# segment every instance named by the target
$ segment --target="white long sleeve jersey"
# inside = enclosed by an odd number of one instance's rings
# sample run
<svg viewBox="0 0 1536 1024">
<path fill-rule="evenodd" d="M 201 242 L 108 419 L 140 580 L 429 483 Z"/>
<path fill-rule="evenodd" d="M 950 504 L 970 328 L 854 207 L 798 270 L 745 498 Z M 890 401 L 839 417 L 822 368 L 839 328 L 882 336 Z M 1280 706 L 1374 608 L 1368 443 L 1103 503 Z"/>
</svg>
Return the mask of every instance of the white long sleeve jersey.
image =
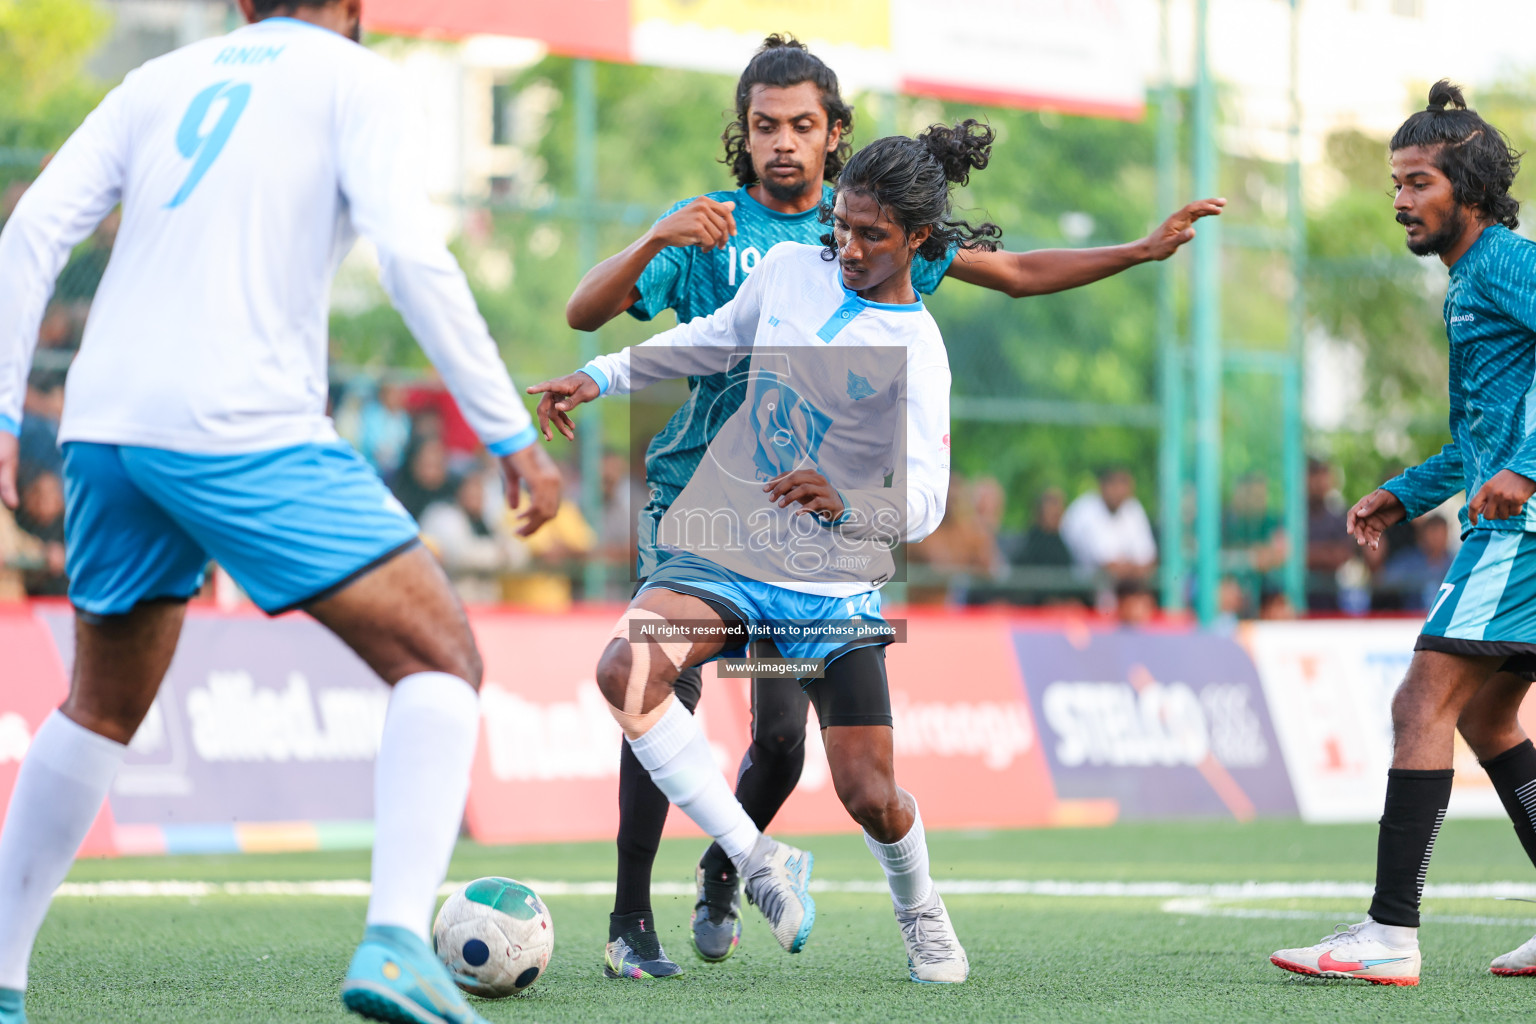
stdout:
<svg viewBox="0 0 1536 1024">
<path fill-rule="evenodd" d="M 893 547 L 898 540 L 921 541 L 943 518 L 949 478 L 949 366 L 939 327 L 919 301 L 906 306 L 868 302 L 844 287 L 837 262 L 824 260 L 821 247 L 784 242 L 771 248 L 733 299 L 708 317 L 698 318 L 621 352 L 596 358 L 585 369 L 607 394 L 631 392 L 663 379 L 728 372 L 737 379 L 721 400 L 723 424 L 710 442 L 709 452 L 659 525 L 658 542 L 663 549 L 691 551 L 753 580 L 826 597 L 848 597 L 883 586 L 894 570 Z M 764 484 L 797 468 L 817 471 L 840 493 L 846 510 L 835 523 L 771 503 Z"/>
<path fill-rule="evenodd" d="M 326 407 L 329 295 L 335 269 L 360 232 L 378 248 L 382 284 L 482 440 L 502 455 L 533 441 L 529 419 L 456 262 L 436 232 L 411 131 L 415 105 L 401 76 L 387 61 L 334 32 L 291 18 L 270 18 L 221 37 L 192 44 L 137 68 L 89 115 L 23 197 L 0 236 L 0 429 L 17 430 L 31 357 L 46 303 L 69 252 L 121 201 L 122 223 L 67 382 L 60 440 L 141 445 L 194 453 L 240 453 L 336 439 Z"/>
</svg>

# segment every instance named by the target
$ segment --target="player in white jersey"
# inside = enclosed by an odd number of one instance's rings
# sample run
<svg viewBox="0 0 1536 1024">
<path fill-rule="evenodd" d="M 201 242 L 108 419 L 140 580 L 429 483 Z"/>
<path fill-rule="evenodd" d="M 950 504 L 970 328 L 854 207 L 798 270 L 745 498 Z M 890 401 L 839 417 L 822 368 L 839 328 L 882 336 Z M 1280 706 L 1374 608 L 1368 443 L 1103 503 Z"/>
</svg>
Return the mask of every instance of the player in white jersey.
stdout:
<svg viewBox="0 0 1536 1024">
<path fill-rule="evenodd" d="M 24 196 L 0 237 L 0 498 L 13 507 L 22 393 L 44 306 L 71 248 L 121 202 L 123 223 L 70 375 L 60 437 L 64 449 L 70 594 L 76 613 L 76 651 L 70 696 L 40 727 L 20 771 L 0 840 L 0 1024 L 21 1023 L 27 966 L 36 932 L 167 669 L 190 597 L 211 557 L 226 568 L 265 612 L 302 608 L 328 626 L 393 688 L 376 765 L 376 837 L 366 931 L 342 987 L 344 1004 L 367 1017 L 426 1024 L 479 1022 L 424 939 L 459 828 L 477 732 L 481 662 L 460 604 L 408 515 L 359 456 L 337 437 L 325 412 L 328 293 L 336 265 L 359 233 L 376 245 L 385 287 L 484 443 L 499 457 L 515 499 L 520 479 L 532 493 L 522 532 L 537 530 L 559 507 L 560 479 L 537 437 L 457 265 L 436 234 L 403 113 L 413 108 L 402 80 L 386 61 L 356 45 L 360 0 L 239 0 L 250 26 L 155 59 L 130 74 L 83 123 Z"/>
<path fill-rule="evenodd" d="M 808 887 L 813 857 L 763 835 L 731 792 L 695 719 L 672 692 L 681 669 L 740 652 L 748 639 L 771 639 L 816 706 L 836 791 L 885 871 L 914 982 L 966 981 L 969 963 L 930 876 L 926 842 L 915 799 L 895 783 L 891 710 L 882 654 L 895 633 L 880 615 L 879 587 L 893 576 L 893 546 L 923 540 L 942 520 L 949 480 L 949 370 L 942 336 L 912 285 L 912 262 L 945 258 L 950 248 L 991 245 L 998 229 L 951 221 L 949 188 L 986 163 L 993 132 L 969 120 L 908 138 L 882 138 L 854 155 L 837 181 L 828 248 L 786 242 L 773 247 L 732 299 L 716 311 L 530 391 L 544 393 L 538 416 L 573 437 L 569 410 L 602 394 L 627 393 L 661 379 L 726 372 L 743 393 L 696 470 L 659 525 L 659 544 L 673 553 L 647 578 L 599 660 L 597 679 L 637 758 L 660 790 L 717 841 L 745 879 L 746 895 L 766 915 L 780 944 L 792 954 L 804 947 L 816 915 Z"/>
</svg>

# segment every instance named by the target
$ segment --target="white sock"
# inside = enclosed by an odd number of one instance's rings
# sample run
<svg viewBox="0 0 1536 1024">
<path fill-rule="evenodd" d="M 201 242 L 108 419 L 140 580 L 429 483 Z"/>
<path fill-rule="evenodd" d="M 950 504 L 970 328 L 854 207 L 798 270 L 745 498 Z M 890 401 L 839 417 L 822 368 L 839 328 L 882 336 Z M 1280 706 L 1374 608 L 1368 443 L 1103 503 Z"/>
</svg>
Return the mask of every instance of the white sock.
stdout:
<svg viewBox="0 0 1536 1024">
<path fill-rule="evenodd" d="M 1374 932 L 1375 936 L 1386 945 L 1395 949 L 1410 949 L 1418 947 L 1418 929 L 1413 927 L 1388 925 L 1377 922 L 1368 915 L 1367 919 L 1370 923 L 1370 930 Z"/>
<path fill-rule="evenodd" d="M 893 899 L 899 908 L 909 910 L 927 900 L 932 893 L 933 885 L 929 871 L 929 860 L 924 829 L 919 814 L 915 812 L 913 824 L 906 835 L 893 844 L 882 844 L 865 832 L 865 842 L 885 872 Z"/>
<path fill-rule="evenodd" d="M 465 680 L 445 673 L 423 671 L 396 682 L 389 704 L 375 771 L 375 839 L 372 860 L 372 893 L 366 919 L 368 924 L 404 927 L 426 941 L 438 889 L 445 876 L 462 821 L 479 724 L 478 694 Z"/>
<path fill-rule="evenodd" d="M 31 949 L 54 892 L 67 874 L 100 808 L 127 747 L 82 727 L 58 711 L 53 711 L 37 731 L 18 774 L 0 838 L 0 988 L 25 989 Z"/>
<path fill-rule="evenodd" d="M 660 790 L 705 832 L 714 838 L 739 869 L 760 833 L 740 804 L 716 765 L 707 739 L 694 717 L 680 701 L 674 700 L 666 714 L 640 738 L 629 741 L 632 751 Z"/>
</svg>

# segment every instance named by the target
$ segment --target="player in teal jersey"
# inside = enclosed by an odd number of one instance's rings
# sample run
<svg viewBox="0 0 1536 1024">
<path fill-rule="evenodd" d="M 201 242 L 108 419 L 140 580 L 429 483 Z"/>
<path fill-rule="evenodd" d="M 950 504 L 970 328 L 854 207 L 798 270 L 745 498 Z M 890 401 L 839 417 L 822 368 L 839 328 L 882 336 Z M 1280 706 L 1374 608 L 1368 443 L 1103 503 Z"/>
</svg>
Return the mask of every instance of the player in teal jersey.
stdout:
<svg viewBox="0 0 1536 1024">
<path fill-rule="evenodd" d="M 764 254 L 781 241 L 820 244 L 830 229 L 819 214 L 848 155 L 854 110 L 842 99 L 835 73 L 792 38 L 771 35 L 741 75 L 736 92 L 736 118 L 724 133 L 725 159 L 740 187 L 678 202 L 632 245 L 596 266 L 581 281 L 567 304 L 568 321 L 575 329 L 594 330 L 623 312 L 647 321 L 670 307 L 681 323 L 710 314 L 731 299 Z M 1194 220 L 1219 213 L 1225 200 L 1213 199 L 1187 204 L 1142 240 L 1122 245 L 1086 249 L 1019 252 L 968 250 L 912 265 L 912 284 L 919 293 L 932 293 L 947 276 L 1019 297 L 1056 292 L 1091 283 L 1143 262 L 1165 259 L 1194 236 Z M 669 806 L 625 743 L 621 754 L 617 889 L 604 970 L 611 977 L 664 977 L 681 973 L 657 940 L 650 900 L 650 872 Z M 656 524 L 692 476 L 712 437 L 734 408 L 726 374 L 689 378 L 690 396 L 647 448 L 645 471 L 651 499 L 639 516 L 639 578 L 648 576 L 657 567 Z M 797 684 L 781 680 L 752 681 L 752 743 L 742 761 L 736 794 L 759 828 L 764 829 L 797 784 L 803 764 L 808 699 Z M 727 959 L 740 940 L 739 879 L 724 852 L 712 845 L 700 863 L 693 933 L 697 953 L 708 961 Z M 674 683 L 678 698 L 692 711 L 699 697 L 699 669 L 690 667 Z"/>
<path fill-rule="evenodd" d="M 1411 116 L 1390 141 L 1396 215 L 1414 255 L 1438 255 L 1451 272 L 1443 310 L 1449 342 L 1450 441 L 1441 452 L 1381 486 L 1350 509 L 1347 527 L 1361 545 L 1377 548 L 1383 531 L 1396 522 L 1424 514 L 1462 490 L 1472 497 L 1460 515 L 1464 541 L 1419 637 L 1407 675 L 1393 699 L 1394 749 L 1380 829 L 1375 893 L 1367 919 L 1310 947 L 1277 951 L 1270 959 L 1284 969 L 1310 975 L 1362 978 L 1379 984 L 1416 985 L 1420 976 L 1419 905 L 1431 853 L 1452 792 L 1453 739 L 1458 729 L 1487 772 L 1529 857 L 1536 863 L 1536 750 L 1519 725 L 1517 714 L 1536 672 L 1536 466 L 1536 244 L 1515 234 L 1519 204 L 1509 193 L 1521 160 L 1499 131 L 1467 107 L 1459 89 L 1442 80 L 1431 89 L 1428 108 Z M 1536 938 L 1493 961 L 1495 975 L 1536 975 Z"/>
</svg>

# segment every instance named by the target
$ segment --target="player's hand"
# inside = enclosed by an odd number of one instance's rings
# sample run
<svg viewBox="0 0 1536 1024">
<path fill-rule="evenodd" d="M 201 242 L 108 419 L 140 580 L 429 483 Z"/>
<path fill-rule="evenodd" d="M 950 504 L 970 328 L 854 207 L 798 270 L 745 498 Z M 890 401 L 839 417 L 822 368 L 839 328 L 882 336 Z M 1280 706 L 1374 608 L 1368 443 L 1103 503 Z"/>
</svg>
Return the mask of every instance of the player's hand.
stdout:
<svg viewBox="0 0 1536 1024">
<path fill-rule="evenodd" d="M 1536 491 L 1536 482 L 1511 470 L 1506 469 L 1498 473 L 1483 485 L 1467 506 L 1469 522 L 1475 526 L 1480 519 L 1497 520 L 1509 518 L 1519 513 L 1527 501 Z"/>
<path fill-rule="evenodd" d="M 780 508 L 788 507 L 792 503 L 798 503 L 802 506 L 794 515 L 817 514 L 830 521 L 841 515 L 845 507 L 839 494 L 823 476 L 810 470 L 795 470 L 771 481 L 762 488 Z"/>
<path fill-rule="evenodd" d="M 1189 203 L 1166 220 L 1143 240 L 1148 258 L 1157 261 L 1165 260 L 1196 235 L 1194 222 L 1206 216 L 1219 216 L 1226 203 L 1226 198 L 1212 198 Z"/>
<path fill-rule="evenodd" d="M 499 459 L 507 482 L 507 501 L 514 510 L 520 504 L 520 485 L 526 486 L 529 494 L 529 504 L 520 515 L 517 535 L 526 537 L 534 533 L 557 513 L 561 502 L 563 483 L 559 469 L 541 445 L 536 442 Z"/>
<path fill-rule="evenodd" d="M 706 251 L 726 247 L 730 238 L 736 235 L 737 229 L 733 213 L 734 201 L 720 202 L 702 196 L 657 222 L 649 232 L 654 241 L 666 246 L 697 246 Z"/>
<path fill-rule="evenodd" d="M 1379 547 L 1380 537 L 1387 528 L 1406 518 L 1406 510 L 1396 495 L 1386 489 L 1377 489 L 1357 502 L 1349 511 L 1346 518 L 1346 531 L 1356 538 L 1357 544 L 1375 549 Z"/>
<path fill-rule="evenodd" d="M 19 462 L 19 442 L 17 436 L 5 431 L 0 431 L 0 503 L 13 510 L 18 507 L 19 499 L 17 488 L 17 477 Z"/>
<path fill-rule="evenodd" d="M 574 408 L 600 397 L 601 390 L 593 378 L 586 373 L 578 372 L 531 386 L 526 389 L 528 394 L 542 394 L 537 410 L 541 434 L 545 440 L 552 440 L 550 429 L 551 421 L 567 440 L 575 440 L 574 425 L 568 414 Z"/>
</svg>

